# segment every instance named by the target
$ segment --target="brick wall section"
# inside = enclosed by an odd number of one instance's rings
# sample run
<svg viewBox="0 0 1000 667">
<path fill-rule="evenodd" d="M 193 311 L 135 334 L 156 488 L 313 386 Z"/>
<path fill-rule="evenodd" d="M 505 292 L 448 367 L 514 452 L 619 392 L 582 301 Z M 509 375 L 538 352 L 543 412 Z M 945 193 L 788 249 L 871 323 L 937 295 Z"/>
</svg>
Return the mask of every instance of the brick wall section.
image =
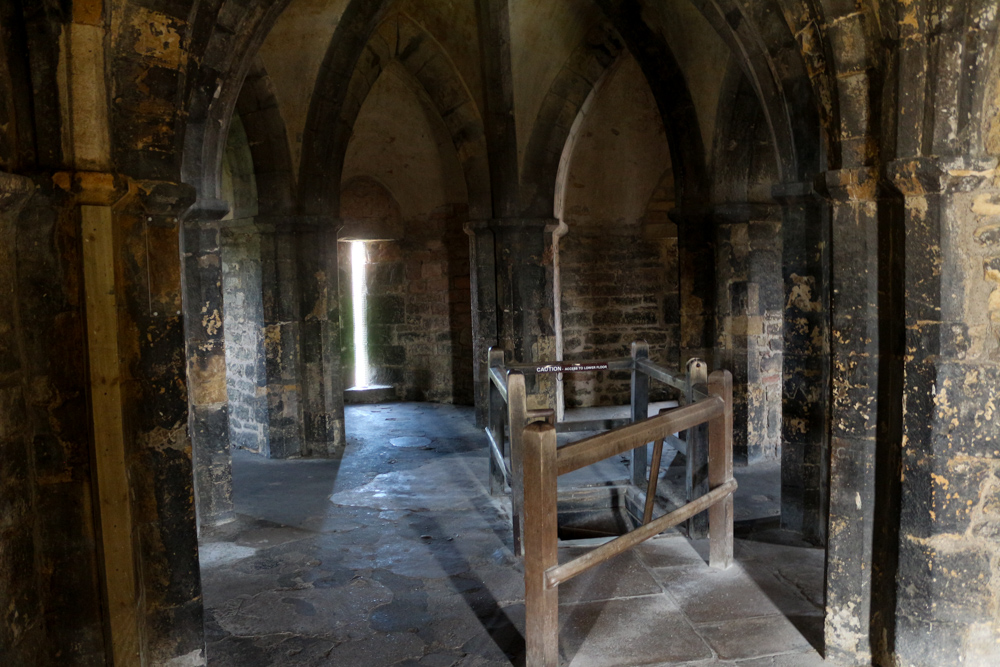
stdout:
<svg viewBox="0 0 1000 667">
<path fill-rule="evenodd" d="M 466 214 L 463 206 L 442 206 L 425 219 L 406 222 L 402 239 L 367 242 L 367 315 L 369 355 L 373 383 L 395 386 L 400 400 L 472 403 L 472 354 L 468 238 L 460 228 Z M 354 356 L 350 250 L 349 243 L 340 243 L 340 281 L 344 370 L 348 386 L 353 384 Z"/>
<path fill-rule="evenodd" d="M 610 223 L 571 227 L 569 233 L 560 240 L 560 268 L 562 289 L 563 352 L 567 360 L 628 356 L 631 342 L 644 339 L 650 346 L 650 356 L 655 362 L 670 368 L 676 368 L 679 361 L 678 341 L 679 327 L 677 283 L 677 236 L 650 239 L 645 237 L 641 224 Z M 574 374 L 563 377 L 566 407 L 628 404 L 630 399 L 630 372 L 603 372 L 591 374 Z M 653 382 L 654 398 L 664 398 L 663 389 Z"/>
<path fill-rule="evenodd" d="M 226 333 L 226 364 L 230 438 L 232 446 L 268 455 L 268 424 L 266 362 L 264 348 L 264 330 L 261 286 L 260 235 L 251 231 L 229 230 L 223 235 L 222 254 L 224 297 L 224 325 Z"/>
</svg>

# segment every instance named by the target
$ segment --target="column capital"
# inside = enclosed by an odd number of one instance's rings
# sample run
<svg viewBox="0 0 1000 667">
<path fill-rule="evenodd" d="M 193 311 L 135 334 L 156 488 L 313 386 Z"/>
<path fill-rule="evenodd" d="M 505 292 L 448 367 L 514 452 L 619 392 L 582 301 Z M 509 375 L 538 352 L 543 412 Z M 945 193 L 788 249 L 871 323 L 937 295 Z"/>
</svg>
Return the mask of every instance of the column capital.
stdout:
<svg viewBox="0 0 1000 667">
<path fill-rule="evenodd" d="M 468 221 L 463 224 L 463 231 L 468 235 L 473 237 L 484 232 L 492 231 L 489 225 L 489 219 L 480 219 L 478 220 L 472 220 Z"/>
<path fill-rule="evenodd" d="M 823 201 L 823 196 L 817 189 L 814 181 L 804 181 L 800 182 L 792 182 L 778 183 L 772 187 L 771 196 L 780 204 L 785 206 L 818 204 Z"/>
<path fill-rule="evenodd" d="M 724 202 L 708 207 L 705 214 L 711 217 L 716 224 L 745 223 L 751 221 L 762 221 L 774 218 L 780 219 L 780 207 L 774 203 L 752 202 Z"/>
<path fill-rule="evenodd" d="M 876 167 L 859 167 L 826 171 L 817 178 L 825 198 L 833 202 L 847 202 L 874 201 L 879 197 L 879 191 L 880 175 Z"/>
<path fill-rule="evenodd" d="M 527 231 L 534 230 L 544 233 L 556 232 L 561 223 L 557 218 L 518 218 L 498 218 L 474 220 L 468 221 L 463 226 L 464 231 L 471 236 L 486 231 Z"/>
<path fill-rule="evenodd" d="M 127 177 L 109 172 L 87 171 L 60 171 L 52 174 L 52 181 L 57 187 L 73 196 L 78 204 L 83 205 L 106 206 L 113 206 L 120 202 L 132 189 L 130 181 Z"/>
<path fill-rule="evenodd" d="M 263 231 L 263 226 L 257 216 L 226 219 L 215 223 L 218 228 L 224 231 L 234 232 Z"/>
<path fill-rule="evenodd" d="M 711 208 L 704 206 L 679 206 L 672 209 L 667 214 L 670 220 L 680 227 L 693 224 L 702 224 L 711 214 Z"/>
<path fill-rule="evenodd" d="M 186 211 L 183 216 L 183 220 L 186 225 L 217 227 L 225 226 L 222 220 L 230 211 L 230 205 L 228 201 L 219 199 L 197 199 Z"/>
<path fill-rule="evenodd" d="M 887 166 L 887 172 L 890 179 L 904 196 L 923 196 L 937 194 L 951 194 L 995 187 L 996 182 L 1000 179 L 1000 171 L 997 158 L 991 157 L 978 158 L 961 156 L 955 157 L 935 157 L 908 158 L 892 161 Z"/>
<path fill-rule="evenodd" d="M 170 226 L 178 224 L 188 210 L 196 200 L 196 192 L 194 187 L 185 183 L 169 181 L 131 180 L 127 179 L 127 190 L 122 197 L 111 205 L 117 210 L 146 216 L 146 223 L 152 226 Z"/>
</svg>

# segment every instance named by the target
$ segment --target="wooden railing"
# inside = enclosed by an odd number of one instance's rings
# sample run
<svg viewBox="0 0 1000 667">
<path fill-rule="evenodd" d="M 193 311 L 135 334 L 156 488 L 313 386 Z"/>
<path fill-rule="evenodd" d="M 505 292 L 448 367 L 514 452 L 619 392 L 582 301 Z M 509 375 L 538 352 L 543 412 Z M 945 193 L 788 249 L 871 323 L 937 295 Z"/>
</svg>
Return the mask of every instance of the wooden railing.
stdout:
<svg viewBox="0 0 1000 667">
<path fill-rule="evenodd" d="M 709 376 L 707 396 L 688 405 L 650 419 L 557 448 L 556 429 L 550 422 L 530 422 L 522 429 L 524 506 L 523 504 L 527 666 L 536 667 L 556 667 L 558 663 L 558 585 L 707 509 L 709 513 L 710 566 L 722 569 L 730 567 L 733 555 L 733 494 L 737 486 L 732 474 L 732 379 L 729 371 L 716 371 Z M 648 501 L 655 492 L 656 468 L 652 468 L 643 525 L 560 566 L 557 556 L 557 477 L 601 460 L 624 453 L 650 441 L 657 442 L 654 458 L 669 434 L 692 428 L 703 423 L 708 423 L 709 458 L 708 469 L 710 492 L 657 519 L 651 519 L 651 505 Z"/>
<path fill-rule="evenodd" d="M 529 364 L 505 364 L 503 351 L 492 347 L 489 352 L 489 369 L 490 385 L 486 433 L 490 452 L 490 490 L 492 495 L 502 495 L 509 486 L 511 497 L 512 523 L 514 550 L 518 556 L 523 555 L 524 511 L 523 439 L 525 426 L 533 421 L 544 420 L 554 427 L 556 432 L 578 432 L 609 431 L 638 424 L 659 424 L 656 418 L 648 420 L 650 380 L 659 381 L 678 390 L 689 408 L 708 397 L 707 364 L 695 358 L 688 362 L 686 375 L 676 374 L 653 363 L 649 358 L 648 346 L 643 342 L 634 342 L 629 357 L 585 361 Z M 630 416 L 626 418 L 577 421 L 556 421 L 554 409 L 528 410 L 525 374 L 570 373 L 615 370 L 631 370 Z M 667 435 L 672 444 L 686 452 L 686 500 L 691 501 L 707 492 L 709 484 L 707 434 L 703 419 L 688 428 L 683 440 Z M 648 443 L 655 441 L 652 470 L 658 471 L 664 438 L 653 438 L 647 428 L 627 432 L 642 433 L 631 438 L 631 484 L 646 493 L 637 513 L 646 524 L 650 519 L 655 495 L 657 474 L 647 475 Z M 703 536 L 707 530 L 703 515 L 693 515 L 688 521 L 688 534 L 695 537 Z M 591 442 L 592 437 L 577 444 Z"/>
</svg>

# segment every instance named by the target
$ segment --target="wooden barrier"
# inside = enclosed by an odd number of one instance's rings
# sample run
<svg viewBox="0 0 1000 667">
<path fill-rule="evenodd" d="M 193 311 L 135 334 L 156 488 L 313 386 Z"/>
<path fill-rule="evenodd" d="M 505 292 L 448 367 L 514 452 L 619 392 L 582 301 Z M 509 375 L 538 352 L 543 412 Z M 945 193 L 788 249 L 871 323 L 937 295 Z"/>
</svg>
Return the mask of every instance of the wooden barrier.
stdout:
<svg viewBox="0 0 1000 667">
<path fill-rule="evenodd" d="M 630 494 L 626 496 L 629 513 L 634 522 L 649 523 L 652 511 L 663 440 L 652 435 L 660 430 L 659 417 L 647 420 L 651 379 L 680 390 L 687 405 L 679 410 L 685 419 L 706 409 L 705 404 L 693 412 L 685 410 L 708 397 L 706 383 L 707 365 L 699 360 L 689 362 L 686 375 L 678 375 L 653 363 L 646 342 L 632 342 L 630 357 L 567 362 L 505 363 L 504 351 L 494 348 L 489 349 L 488 364 L 489 389 L 487 433 L 490 467 L 490 491 L 493 496 L 510 492 L 514 553 L 523 557 L 524 513 L 523 430 L 531 421 L 546 420 L 555 427 L 556 432 L 618 431 L 631 442 L 630 481 L 640 495 L 645 492 L 645 500 L 636 507 Z M 556 422 L 554 409 L 528 410 L 525 374 L 590 372 L 607 370 L 631 370 L 630 417 L 623 419 L 604 419 Z M 677 431 L 688 431 L 684 447 L 688 464 L 685 500 L 692 500 L 694 494 L 707 491 L 707 453 L 705 419 L 678 421 Z M 599 446 L 604 434 L 574 443 L 574 455 L 593 463 L 607 457 L 594 458 L 587 448 Z M 657 459 L 651 469 L 647 469 L 647 447 L 652 441 Z M 688 524 L 689 533 L 700 529 L 693 523 Z M 633 428 L 642 423 L 647 428 Z M 675 444 L 678 439 L 668 436 Z"/>
<path fill-rule="evenodd" d="M 523 518 L 527 664 L 533 667 L 556 667 L 558 663 L 558 586 L 575 576 L 708 509 L 709 513 L 710 567 L 725 569 L 731 565 L 733 556 L 733 494 L 738 486 L 732 475 L 732 377 L 728 371 L 715 371 L 708 379 L 708 396 L 689 405 L 623 428 L 557 448 L 556 429 L 551 423 L 530 423 L 523 427 L 523 437 L 518 439 L 523 453 Z M 653 520 L 569 562 L 559 565 L 557 555 L 557 480 L 559 476 L 611 456 L 634 450 L 637 442 L 660 441 L 670 433 L 703 425 L 708 424 L 708 470 L 710 491 L 668 514 Z"/>
</svg>

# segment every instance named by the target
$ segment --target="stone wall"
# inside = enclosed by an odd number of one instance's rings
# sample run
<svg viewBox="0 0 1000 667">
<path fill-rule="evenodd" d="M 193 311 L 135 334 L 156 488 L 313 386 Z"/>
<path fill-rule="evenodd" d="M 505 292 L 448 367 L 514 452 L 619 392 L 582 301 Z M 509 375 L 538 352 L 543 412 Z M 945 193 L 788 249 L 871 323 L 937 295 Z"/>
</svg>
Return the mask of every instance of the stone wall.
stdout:
<svg viewBox="0 0 1000 667">
<path fill-rule="evenodd" d="M 471 365 L 472 361 L 468 242 L 461 228 L 465 207 L 447 206 L 438 209 L 428 219 L 407 222 L 401 239 L 365 242 L 368 262 L 366 271 L 368 346 L 372 383 L 394 386 L 400 400 L 467 403 L 472 401 Z M 344 372 L 349 385 L 353 384 L 354 356 L 350 245 L 342 242 L 340 246 L 340 281 Z"/>
<path fill-rule="evenodd" d="M 905 276 L 906 320 L 904 431 L 895 620 L 896 645 L 902 664 L 948 664 L 957 655 L 967 664 L 993 665 L 1000 659 L 1000 420 L 996 409 L 1000 377 L 1000 190 L 996 187 L 997 159 L 916 160 L 894 163 L 896 182 L 906 197 Z"/>
<path fill-rule="evenodd" d="M 569 232 L 559 239 L 559 269 L 563 355 L 568 360 L 628 356 L 631 342 L 645 339 L 655 362 L 674 369 L 679 368 L 680 317 L 677 227 L 667 217 L 674 204 L 674 181 L 664 126 L 654 98 L 638 64 L 627 52 L 610 68 L 582 112 L 562 157 L 557 211 Z M 593 374 L 566 374 L 562 383 L 566 407 L 630 403 L 630 372 L 604 372 Z M 667 389 L 655 381 L 651 386 L 654 400 L 667 397 Z"/>
<path fill-rule="evenodd" d="M 260 235 L 254 231 L 230 230 L 224 233 L 222 251 L 223 284 L 225 307 L 224 327 L 226 334 L 226 374 L 229 405 L 229 425 L 231 446 L 269 455 L 266 360 L 264 346 L 264 334 L 261 263 L 260 258 Z"/>
<path fill-rule="evenodd" d="M 718 286 L 717 309 L 718 334 L 716 363 L 734 374 L 734 456 L 736 460 L 753 463 L 762 460 L 774 460 L 780 457 L 783 344 L 783 285 L 781 279 L 781 226 L 779 222 L 752 221 L 735 223 L 724 222 L 717 225 L 717 266 Z"/>
<path fill-rule="evenodd" d="M 631 341 L 644 340 L 650 345 L 650 356 L 655 362 L 670 368 L 678 368 L 677 263 L 676 236 L 663 239 L 644 239 L 642 228 L 638 224 L 618 229 L 588 229 L 572 232 L 560 240 L 560 266 L 562 285 L 563 350 L 566 359 L 594 359 L 629 356 Z M 631 373 L 623 371 L 564 375 L 565 407 L 629 404 Z M 659 398 L 657 383 L 653 383 L 654 397 Z"/>
<path fill-rule="evenodd" d="M 227 395 L 229 404 L 229 430 L 231 446 L 270 456 L 266 361 L 264 341 L 263 269 L 261 259 L 261 235 L 252 221 L 259 211 L 254 162 L 241 118 L 237 115 L 232 120 L 225 150 L 222 178 L 223 197 L 230 203 L 230 213 L 226 216 L 227 228 L 222 232 L 220 252 L 222 267 Z"/>
</svg>

